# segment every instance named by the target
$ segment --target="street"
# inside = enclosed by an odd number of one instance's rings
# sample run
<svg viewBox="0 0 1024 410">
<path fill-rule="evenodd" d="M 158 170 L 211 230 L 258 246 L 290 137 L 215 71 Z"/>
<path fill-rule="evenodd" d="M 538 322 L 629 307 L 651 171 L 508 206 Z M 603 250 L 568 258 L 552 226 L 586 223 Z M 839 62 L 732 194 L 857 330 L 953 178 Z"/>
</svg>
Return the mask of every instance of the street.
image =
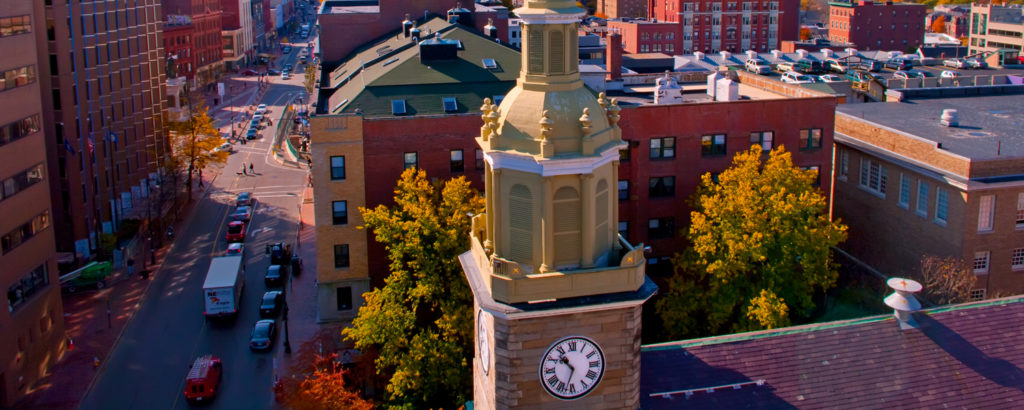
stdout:
<svg viewBox="0 0 1024 410">
<path fill-rule="evenodd" d="M 270 259 L 264 252 L 264 244 L 280 241 L 295 244 L 302 190 L 306 187 L 307 169 L 283 165 L 272 157 L 273 135 L 287 104 L 304 91 L 302 70 L 296 66 L 296 74 L 289 81 L 270 75 L 270 86 L 261 99 L 250 104 L 267 104 L 274 125 L 263 128 L 260 138 L 243 145 L 236 143 L 226 165 L 204 171 L 217 173 L 212 186 L 196 200 L 194 216 L 179 232 L 161 270 L 157 272 L 134 318 L 125 329 L 80 405 L 80 409 L 177 409 L 190 407 L 183 395 L 186 374 L 196 356 L 211 354 L 223 360 L 224 376 L 211 408 L 232 409 L 267 409 L 273 406 L 272 384 L 275 374 L 275 364 L 283 349 L 284 328 L 279 314 L 277 339 L 271 352 L 253 353 L 248 348 L 249 333 L 258 317 L 259 300 L 266 288 L 262 280 Z M 242 294 L 239 315 L 235 320 L 226 322 L 207 321 L 203 314 L 202 285 L 212 256 L 223 254 L 226 248 L 225 229 L 237 192 L 251 191 L 257 202 L 245 242 L 245 289 Z M 216 107 L 224 115 L 214 115 L 218 127 L 229 136 L 233 112 L 227 107 Z M 296 61 L 298 53 L 293 51 L 274 63 L 277 68 Z M 249 102 L 228 100 L 225 104 L 237 104 L 235 111 L 246 108 Z M 254 172 L 243 175 L 241 169 L 251 164 Z M 257 77 L 238 77 L 255 84 Z M 249 121 L 239 115 L 234 121 Z"/>
</svg>

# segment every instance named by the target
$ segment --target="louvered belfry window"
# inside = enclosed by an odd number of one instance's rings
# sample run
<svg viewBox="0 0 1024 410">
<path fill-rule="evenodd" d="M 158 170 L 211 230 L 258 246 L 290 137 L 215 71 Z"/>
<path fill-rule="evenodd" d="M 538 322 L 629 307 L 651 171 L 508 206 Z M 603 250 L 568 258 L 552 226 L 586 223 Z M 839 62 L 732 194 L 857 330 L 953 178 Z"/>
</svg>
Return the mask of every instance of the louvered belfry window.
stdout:
<svg viewBox="0 0 1024 410">
<path fill-rule="evenodd" d="M 551 74 L 560 74 L 564 72 L 565 53 L 564 34 L 562 31 L 551 31 L 549 38 L 549 65 Z"/>
<path fill-rule="evenodd" d="M 510 235 L 509 258 L 517 262 L 529 264 L 532 262 L 532 242 L 533 210 L 532 195 L 529 189 L 523 185 L 515 185 L 510 189 L 509 201 Z"/>
<path fill-rule="evenodd" d="M 528 65 L 528 71 L 533 74 L 539 74 L 544 72 L 544 31 L 539 27 L 535 28 L 527 25 L 525 28 L 528 34 L 527 41 Z"/>
<path fill-rule="evenodd" d="M 595 218 L 594 223 L 595 227 L 594 240 L 595 258 L 599 258 L 603 252 L 606 252 L 609 247 L 609 224 L 608 220 L 609 216 L 609 194 L 608 183 L 603 179 L 598 182 L 596 189 Z"/>
<path fill-rule="evenodd" d="M 556 269 L 578 267 L 581 255 L 581 219 L 580 198 L 578 192 L 572 187 L 562 187 L 555 192 L 554 199 L 554 256 Z"/>
</svg>

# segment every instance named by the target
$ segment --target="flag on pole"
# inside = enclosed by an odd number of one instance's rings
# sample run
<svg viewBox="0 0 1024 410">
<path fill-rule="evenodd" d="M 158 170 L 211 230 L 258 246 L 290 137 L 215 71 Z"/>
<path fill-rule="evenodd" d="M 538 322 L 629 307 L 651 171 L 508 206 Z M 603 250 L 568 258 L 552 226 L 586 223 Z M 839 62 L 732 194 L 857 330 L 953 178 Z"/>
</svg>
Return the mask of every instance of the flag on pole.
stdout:
<svg viewBox="0 0 1024 410">
<path fill-rule="evenodd" d="M 87 147 L 89 152 L 92 153 L 94 152 L 94 140 L 92 136 L 90 135 L 89 134 L 87 141 Z"/>
<path fill-rule="evenodd" d="M 108 131 L 107 136 L 108 140 L 114 143 L 117 143 L 118 141 L 116 133 L 112 132 L 113 131 Z"/>
<path fill-rule="evenodd" d="M 67 152 L 68 151 L 71 155 L 75 155 L 77 153 L 76 152 L 68 140 L 65 140 L 64 142 L 64 146 Z"/>
</svg>

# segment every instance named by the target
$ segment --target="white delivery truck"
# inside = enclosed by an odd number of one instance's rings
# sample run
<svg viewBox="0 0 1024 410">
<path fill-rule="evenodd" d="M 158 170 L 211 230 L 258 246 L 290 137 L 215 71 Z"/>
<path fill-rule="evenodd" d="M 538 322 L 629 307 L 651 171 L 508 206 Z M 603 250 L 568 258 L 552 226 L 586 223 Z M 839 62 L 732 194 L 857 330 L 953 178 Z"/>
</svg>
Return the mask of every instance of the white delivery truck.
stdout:
<svg viewBox="0 0 1024 410">
<path fill-rule="evenodd" d="M 211 262 L 210 267 L 203 286 L 204 306 L 204 313 L 207 318 L 233 316 L 237 315 L 242 291 L 244 286 L 244 271 L 242 255 L 228 256 L 214 257 Z"/>
</svg>

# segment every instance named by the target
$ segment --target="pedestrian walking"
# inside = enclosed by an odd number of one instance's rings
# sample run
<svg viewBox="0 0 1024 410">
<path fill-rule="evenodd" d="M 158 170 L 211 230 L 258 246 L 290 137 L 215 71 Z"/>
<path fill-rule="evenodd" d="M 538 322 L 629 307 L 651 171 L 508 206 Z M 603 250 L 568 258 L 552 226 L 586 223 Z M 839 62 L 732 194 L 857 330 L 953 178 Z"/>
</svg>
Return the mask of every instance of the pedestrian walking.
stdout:
<svg viewBox="0 0 1024 410">
<path fill-rule="evenodd" d="M 246 168 L 244 162 L 242 164 L 241 175 L 245 175 L 247 171 L 246 172 Z"/>
<path fill-rule="evenodd" d="M 255 174 L 254 172 L 253 163 L 250 163 L 249 166 L 249 172 L 253 174 Z"/>
<path fill-rule="evenodd" d="M 127 269 L 127 273 L 129 278 L 133 276 L 134 274 L 134 260 L 130 258 L 131 259 L 128 259 L 126 263 Z"/>
</svg>

